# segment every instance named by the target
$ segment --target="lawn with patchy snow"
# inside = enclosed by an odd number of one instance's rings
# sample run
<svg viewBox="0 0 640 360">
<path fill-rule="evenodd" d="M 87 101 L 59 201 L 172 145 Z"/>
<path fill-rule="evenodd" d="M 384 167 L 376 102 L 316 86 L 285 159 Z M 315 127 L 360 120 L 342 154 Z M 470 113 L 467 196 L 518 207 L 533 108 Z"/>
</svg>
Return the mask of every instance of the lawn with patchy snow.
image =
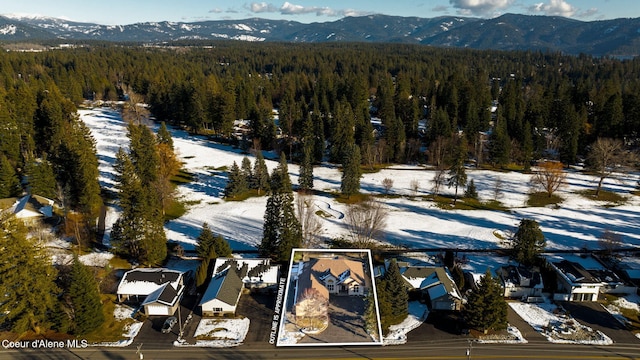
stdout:
<svg viewBox="0 0 640 360">
<path fill-rule="evenodd" d="M 389 326 L 389 331 L 383 340 L 383 345 L 394 345 L 407 343 L 407 333 L 421 325 L 426 319 L 429 313 L 428 309 L 426 305 L 417 301 L 409 301 L 409 315 L 399 324 Z"/>
<path fill-rule="evenodd" d="M 240 345 L 244 340 L 249 329 L 250 321 L 248 318 L 230 319 L 215 319 L 203 318 L 199 323 L 195 332 L 194 336 L 197 340 L 194 346 L 205 347 L 231 347 Z"/>
<path fill-rule="evenodd" d="M 600 331 L 595 331 L 589 327 L 581 324 L 556 305 L 549 302 L 534 304 L 515 302 L 509 302 L 509 306 L 524 320 L 530 324 L 535 330 L 547 338 L 550 342 L 557 343 L 591 344 L 596 345 L 609 345 L 613 343 L 611 339 Z"/>
</svg>

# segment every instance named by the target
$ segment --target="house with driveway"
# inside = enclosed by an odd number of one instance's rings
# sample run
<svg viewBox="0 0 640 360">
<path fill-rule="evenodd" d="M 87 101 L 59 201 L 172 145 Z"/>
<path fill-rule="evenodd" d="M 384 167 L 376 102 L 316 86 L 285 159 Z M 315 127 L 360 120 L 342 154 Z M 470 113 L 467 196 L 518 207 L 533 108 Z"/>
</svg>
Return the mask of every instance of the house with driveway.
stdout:
<svg viewBox="0 0 640 360">
<path fill-rule="evenodd" d="M 126 272 L 118 285 L 117 296 L 119 302 L 126 302 L 140 304 L 143 308 L 146 315 L 173 315 L 177 309 L 184 293 L 185 287 L 185 273 L 180 271 L 163 268 L 137 268 Z"/>
<path fill-rule="evenodd" d="M 530 302 L 542 301 L 543 292 L 544 286 L 541 274 L 539 268 L 535 267 L 529 267 L 521 265 L 508 265 L 497 268 L 496 273 L 504 291 L 503 296 L 510 299 L 521 299 Z"/>
<path fill-rule="evenodd" d="M 448 271 L 445 267 L 425 266 L 406 266 L 399 269 L 410 293 L 413 292 L 419 299 L 428 303 L 431 310 L 460 310 L 462 305 L 462 296 L 457 286 Z"/>
</svg>

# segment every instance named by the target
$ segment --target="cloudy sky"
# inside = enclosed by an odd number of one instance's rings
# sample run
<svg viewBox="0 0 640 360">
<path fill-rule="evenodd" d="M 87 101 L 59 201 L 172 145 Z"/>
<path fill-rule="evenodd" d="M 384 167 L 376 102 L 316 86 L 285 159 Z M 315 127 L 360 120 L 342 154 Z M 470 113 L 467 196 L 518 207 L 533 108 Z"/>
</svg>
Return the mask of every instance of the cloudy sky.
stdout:
<svg viewBox="0 0 640 360">
<path fill-rule="evenodd" d="M 119 25 L 151 21 L 175 21 L 190 22 L 208 20 L 243 19 L 253 17 L 293 20 L 306 23 L 333 21 L 346 16 L 360 16 L 372 14 L 379 14 L 403 16 L 432 17 L 447 15 L 469 16 L 487 18 L 495 17 L 507 13 L 516 13 L 534 15 L 555 15 L 568 17 L 580 20 L 597 20 L 624 17 L 640 17 L 640 7 L 637 0 L 379 0 L 294 0 L 282 2 L 272 1 L 249 2 L 221 0 L 111 0 L 107 2 L 92 0 L 17 0 L 3 4 L 0 10 L 1 14 L 40 15 L 63 18 L 70 20 Z"/>
</svg>

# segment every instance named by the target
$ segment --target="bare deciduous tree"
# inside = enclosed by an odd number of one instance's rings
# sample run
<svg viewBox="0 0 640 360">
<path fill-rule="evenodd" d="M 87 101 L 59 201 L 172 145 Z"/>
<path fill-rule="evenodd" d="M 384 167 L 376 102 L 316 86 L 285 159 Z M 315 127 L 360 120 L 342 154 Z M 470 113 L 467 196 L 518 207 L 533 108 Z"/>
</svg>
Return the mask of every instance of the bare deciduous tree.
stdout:
<svg viewBox="0 0 640 360">
<path fill-rule="evenodd" d="M 414 196 L 416 196 L 418 192 L 419 188 L 419 181 L 415 179 L 411 180 L 411 181 L 409 186 L 411 190 L 412 191 Z"/>
<path fill-rule="evenodd" d="M 593 172 L 599 179 L 595 194 L 596 197 L 599 196 L 603 182 L 605 179 L 613 176 L 614 172 L 618 171 L 622 172 L 631 164 L 634 158 L 632 153 L 625 150 L 623 142 L 619 139 L 599 138 L 592 144 L 588 155 L 587 164 L 587 169 Z"/>
<path fill-rule="evenodd" d="M 125 87 L 124 91 L 128 98 L 126 102 L 123 104 L 122 115 L 124 120 L 133 124 L 138 125 L 144 124 L 145 125 L 150 125 L 150 121 L 149 119 L 150 113 L 148 109 L 144 106 L 144 99 L 142 95 L 135 93 L 130 87 L 126 86 Z"/>
<path fill-rule="evenodd" d="M 540 164 L 538 169 L 531 178 L 531 183 L 534 188 L 540 188 L 551 198 L 556 191 L 561 187 L 565 185 L 566 174 L 563 169 L 563 165 L 561 162 L 553 161 L 546 161 Z"/>
<path fill-rule="evenodd" d="M 495 179 L 493 191 L 494 198 L 495 202 L 503 196 L 503 191 L 504 183 L 501 177 L 499 176 Z"/>
<path fill-rule="evenodd" d="M 382 180 L 382 184 L 385 192 L 385 195 L 388 195 L 394 183 L 393 179 L 389 178 L 385 178 Z"/>
<path fill-rule="evenodd" d="M 302 228 L 302 237 L 301 246 L 304 248 L 313 248 L 317 247 L 320 241 L 320 236 L 323 232 L 323 227 L 315 212 L 315 205 L 310 195 L 306 194 L 298 194 L 296 201 L 296 206 L 297 216 Z"/>
<path fill-rule="evenodd" d="M 435 196 L 439 195 L 440 191 L 446 180 L 446 169 L 442 168 L 437 170 L 434 174 L 432 191 L 434 195 Z"/>
<path fill-rule="evenodd" d="M 388 210 L 383 204 L 371 198 L 367 199 L 357 204 L 350 205 L 345 217 L 346 226 L 349 233 L 348 236 L 354 245 L 358 248 L 371 248 L 374 242 L 383 238 L 384 230 L 386 226 L 386 219 L 388 215 Z"/>
</svg>

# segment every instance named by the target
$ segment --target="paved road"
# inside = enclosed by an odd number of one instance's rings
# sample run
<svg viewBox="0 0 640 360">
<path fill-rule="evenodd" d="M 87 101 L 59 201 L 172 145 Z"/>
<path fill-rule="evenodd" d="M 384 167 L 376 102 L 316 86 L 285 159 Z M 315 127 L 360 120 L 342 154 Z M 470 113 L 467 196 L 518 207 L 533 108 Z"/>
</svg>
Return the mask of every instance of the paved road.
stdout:
<svg viewBox="0 0 640 360">
<path fill-rule="evenodd" d="M 224 349 L 183 348 L 158 351 L 143 349 L 144 359 L 164 359 L 168 360 L 179 359 L 246 359 L 250 360 L 267 359 L 430 359 L 467 359 L 466 351 L 468 344 L 465 339 L 433 342 L 426 341 L 398 346 L 327 347 L 277 348 L 272 346 L 258 347 L 248 347 L 244 345 L 236 348 Z M 553 359 L 579 359 L 584 360 L 609 359 L 640 359 L 640 347 L 635 344 L 619 344 L 607 346 L 599 346 L 551 344 L 547 342 L 540 344 L 519 344 L 515 345 L 499 344 L 472 344 L 470 351 L 470 359 L 515 359 L 530 360 Z M 134 346 L 129 348 L 110 348 L 66 350 L 4 351 L 0 353 L 0 359 L 59 360 L 70 359 L 120 360 L 139 359 Z"/>
<path fill-rule="evenodd" d="M 571 316 L 578 320 L 582 324 L 590 327 L 595 330 L 598 330 L 611 338 L 616 343 L 632 343 L 636 342 L 640 349 L 640 339 L 636 338 L 631 332 L 604 309 L 600 303 L 594 302 L 563 302 L 562 306 L 569 311 Z"/>
</svg>

